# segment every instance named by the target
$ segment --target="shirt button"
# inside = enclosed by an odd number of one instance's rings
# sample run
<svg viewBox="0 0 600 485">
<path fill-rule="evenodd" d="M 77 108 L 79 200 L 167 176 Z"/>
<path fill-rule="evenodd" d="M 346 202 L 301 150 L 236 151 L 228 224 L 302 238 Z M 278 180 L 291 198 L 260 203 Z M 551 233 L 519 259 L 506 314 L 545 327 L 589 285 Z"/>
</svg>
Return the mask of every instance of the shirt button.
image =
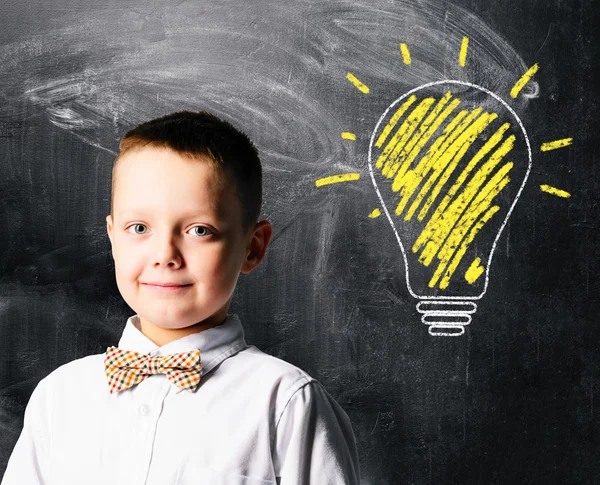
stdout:
<svg viewBox="0 0 600 485">
<path fill-rule="evenodd" d="M 150 410 L 149 406 L 145 404 L 139 406 L 139 413 L 143 416 L 145 416 L 149 414 Z"/>
</svg>

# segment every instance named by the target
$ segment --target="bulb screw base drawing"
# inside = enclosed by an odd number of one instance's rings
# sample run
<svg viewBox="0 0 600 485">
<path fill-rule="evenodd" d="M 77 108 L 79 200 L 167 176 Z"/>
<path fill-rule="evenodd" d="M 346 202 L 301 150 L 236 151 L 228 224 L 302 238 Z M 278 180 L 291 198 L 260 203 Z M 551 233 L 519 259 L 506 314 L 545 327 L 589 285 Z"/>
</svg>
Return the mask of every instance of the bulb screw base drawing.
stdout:
<svg viewBox="0 0 600 485">
<path fill-rule="evenodd" d="M 477 305 L 471 301 L 445 300 L 429 300 L 423 299 L 416 306 L 417 311 L 422 314 L 421 321 L 425 324 L 429 326 L 428 333 L 433 336 L 462 336 L 465 332 L 465 327 L 471 323 L 472 319 L 471 315 L 477 311 Z"/>
</svg>

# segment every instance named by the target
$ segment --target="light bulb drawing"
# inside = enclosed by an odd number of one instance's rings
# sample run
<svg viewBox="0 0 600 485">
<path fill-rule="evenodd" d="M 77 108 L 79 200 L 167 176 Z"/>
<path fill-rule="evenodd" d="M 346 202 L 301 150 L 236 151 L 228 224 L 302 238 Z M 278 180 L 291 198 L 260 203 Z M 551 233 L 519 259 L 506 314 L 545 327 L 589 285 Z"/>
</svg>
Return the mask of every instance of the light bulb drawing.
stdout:
<svg viewBox="0 0 600 485">
<path fill-rule="evenodd" d="M 401 249 L 405 265 L 405 278 L 410 295 L 419 300 L 417 308 L 432 335 L 454 336 L 463 334 L 477 308 L 476 301 L 485 294 L 489 280 L 489 271 L 496 244 L 528 179 L 532 163 L 530 143 L 523 124 L 512 108 L 497 95 L 478 85 L 454 80 L 444 80 L 423 85 L 404 94 L 391 104 L 380 118 L 371 136 L 368 158 L 368 167 L 375 190 Z"/>
<path fill-rule="evenodd" d="M 528 180 L 532 166 L 532 150 L 526 130 L 518 115 L 502 97 L 479 85 L 454 79 L 448 79 L 424 84 L 408 91 L 392 102 L 380 117 L 370 135 L 367 164 L 372 184 L 400 248 L 404 264 L 404 275 L 409 293 L 418 301 L 416 307 L 431 336 L 462 336 L 477 310 L 477 302 L 487 292 L 492 261 L 498 241 Z M 361 179 L 361 172 L 328 175 L 315 181 L 316 187 Z M 536 62 L 517 80 L 510 91 L 511 98 L 516 99 L 540 67 Z M 573 137 L 541 143 L 540 152 L 571 146 Z M 355 74 L 347 72 L 346 79 L 363 95 L 369 95 L 371 89 Z M 545 184 L 539 184 L 541 192 L 564 198 L 572 197 L 570 192 Z M 463 35 L 457 63 L 464 68 L 470 39 Z M 404 64 L 411 65 L 412 59 L 407 44 L 401 42 L 400 51 Z M 344 131 L 341 136 L 343 140 L 357 141 L 356 133 Z M 375 219 L 383 213 L 376 207 L 367 217 Z"/>
</svg>

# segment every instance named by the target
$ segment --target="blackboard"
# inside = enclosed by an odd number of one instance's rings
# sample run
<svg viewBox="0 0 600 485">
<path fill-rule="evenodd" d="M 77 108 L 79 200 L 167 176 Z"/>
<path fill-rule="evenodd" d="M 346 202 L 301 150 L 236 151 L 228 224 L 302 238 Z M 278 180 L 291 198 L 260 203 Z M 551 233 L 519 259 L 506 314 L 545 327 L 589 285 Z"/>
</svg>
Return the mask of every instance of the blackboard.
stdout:
<svg viewBox="0 0 600 485">
<path fill-rule="evenodd" d="M 593 35 L 599 11 L 593 1 L 441 2 L 432 0 L 376 1 L 97 1 L 50 0 L 43 2 L 3 2 L 0 18 L 0 389 L 0 474 L 21 431 L 24 408 L 37 382 L 61 364 L 114 346 L 131 311 L 118 295 L 105 223 L 110 204 L 111 167 L 121 135 L 134 124 L 180 109 L 206 109 L 244 129 L 260 149 L 264 176 L 263 217 L 272 222 L 275 231 L 262 266 L 239 279 L 232 307 L 244 324 L 247 341 L 306 370 L 321 381 L 349 414 L 357 439 L 363 484 L 429 484 L 596 483 L 600 474 L 599 414 L 600 374 L 598 199 L 598 88 L 593 74 L 599 47 Z M 382 131 L 413 89 L 419 103 L 431 94 L 437 103 L 451 86 L 452 96 L 511 120 L 517 139 L 510 158 L 523 180 L 498 196 L 500 210 L 511 214 L 497 235 L 484 238 L 493 250 L 492 260 L 476 242 L 454 274 L 461 287 L 446 297 L 438 284 L 424 300 L 416 287 L 430 288 L 431 274 L 407 281 L 405 256 L 414 255 L 410 244 L 400 245 L 390 220 L 405 220 L 384 208 L 373 183 L 383 174 L 372 167 L 386 145 L 375 146 Z M 471 285 L 481 285 L 468 299 L 450 299 Z M 494 132 L 477 138 L 482 146 Z M 460 316 L 452 304 L 462 300 Z"/>
</svg>

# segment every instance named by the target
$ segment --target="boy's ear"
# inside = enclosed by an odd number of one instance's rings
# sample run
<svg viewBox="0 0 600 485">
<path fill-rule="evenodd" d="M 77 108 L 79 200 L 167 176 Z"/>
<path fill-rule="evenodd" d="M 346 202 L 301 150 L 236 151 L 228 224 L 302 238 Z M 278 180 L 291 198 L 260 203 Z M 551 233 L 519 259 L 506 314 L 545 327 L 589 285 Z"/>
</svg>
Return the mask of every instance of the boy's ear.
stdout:
<svg viewBox="0 0 600 485">
<path fill-rule="evenodd" d="M 246 249 L 246 256 L 240 272 L 245 274 L 249 273 L 261 263 L 265 255 L 265 253 L 272 235 L 272 226 L 269 221 L 263 220 L 256 224 L 250 241 Z"/>
<path fill-rule="evenodd" d="M 107 233 L 111 244 L 111 248 L 112 248 L 113 226 L 112 217 L 110 214 L 106 217 L 107 227 Z"/>
</svg>

